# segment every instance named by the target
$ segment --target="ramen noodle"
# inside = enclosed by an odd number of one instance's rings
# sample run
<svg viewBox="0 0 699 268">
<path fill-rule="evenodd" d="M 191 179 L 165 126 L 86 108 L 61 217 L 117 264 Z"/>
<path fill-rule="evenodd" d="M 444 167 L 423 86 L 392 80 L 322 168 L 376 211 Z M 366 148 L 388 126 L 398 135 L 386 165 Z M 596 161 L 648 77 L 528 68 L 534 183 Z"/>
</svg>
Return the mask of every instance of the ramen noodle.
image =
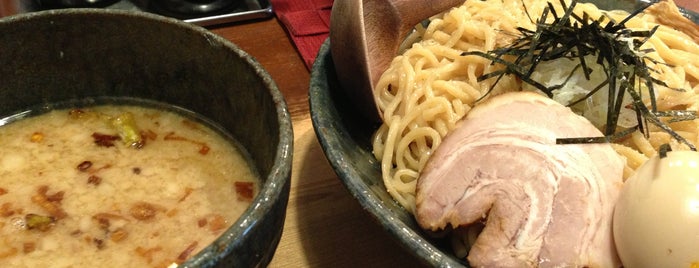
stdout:
<svg viewBox="0 0 699 268">
<path fill-rule="evenodd" d="M 375 92 L 375 99 L 382 114 L 383 123 L 373 136 L 373 152 L 380 161 L 384 184 L 393 198 L 410 212 L 414 211 L 416 182 L 422 169 L 433 151 L 438 147 L 443 139 L 482 97 L 487 97 L 486 93 L 493 95 L 524 88 L 522 81 L 512 76 L 505 76 L 493 87 L 495 78 L 478 82 L 479 76 L 501 69 L 502 65 L 493 65 L 490 60 L 475 55 L 461 56 L 464 51 L 477 51 L 486 52 L 509 45 L 519 36 L 518 27 L 533 30 L 537 27 L 533 21 L 539 18 L 549 2 L 544 0 L 503 0 L 499 1 L 467 1 L 462 5 L 431 19 L 429 25 L 417 29 L 418 40 L 393 60 L 378 82 Z M 677 109 L 695 110 L 699 109 L 699 56 L 699 46 L 695 41 L 697 37 L 673 29 L 677 27 L 660 24 L 661 19 L 660 13 L 669 12 L 679 14 L 673 3 L 663 3 L 661 8 L 651 7 L 649 13 L 637 15 L 625 24 L 628 29 L 649 30 L 660 23 L 658 29 L 641 49 L 654 49 L 646 55 L 658 63 L 647 61 L 647 65 L 658 72 L 651 74 L 657 79 L 665 82 L 668 87 L 655 86 L 659 110 Z M 669 143 L 675 150 L 688 149 L 685 145 L 678 143 L 665 132 L 652 128 L 648 137 L 638 132 L 612 146 L 626 161 L 624 176 L 629 177 L 637 167 L 657 152 L 659 145 Z M 580 15 L 586 13 L 592 18 L 607 17 L 619 22 L 630 14 L 622 11 L 603 11 L 591 4 L 578 3 L 573 13 Z M 670 123 L 673 130 L 692 143 L 699 144 L 699 120 Z M 560 15 L 564 13 L 559 1 L 550 1 Z"/>
<path fill-rule="evenodd" d="M 40 115 L 19 120 L 0 127 L 0 267 L 166 267 L 181 263 L 208 245 L 232 225 L 249 205 L 257 191 L 259 177 L 249 164 L 247 155 L 235 142 L 204 125 L 174 112 L 138 106 L 107 105 L 68 110 L 56 110 Z M 129 141 L 119 133 L 137 134 L 138 142 Z"/>
</svg>

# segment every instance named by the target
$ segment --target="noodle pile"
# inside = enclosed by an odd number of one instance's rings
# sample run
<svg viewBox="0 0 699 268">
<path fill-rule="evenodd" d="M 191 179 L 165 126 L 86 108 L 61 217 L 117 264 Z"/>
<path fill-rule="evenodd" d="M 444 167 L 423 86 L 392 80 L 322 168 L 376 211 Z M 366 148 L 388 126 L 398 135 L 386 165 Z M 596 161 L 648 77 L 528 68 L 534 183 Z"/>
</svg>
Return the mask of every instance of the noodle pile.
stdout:
<svg viewBox="0 0 699 268">
<path fill-rule="evenodd" d="M 388 191 L 392 197 L 410 212 L 414 212 L 416 183 L 422 169 L 433 151 L 438 147 L 442 140 L 470 110 L 488 91 L 490 95 L 523 89 L 522 81 L 514 77 L 505 76 L 490 90 L 496 79 L 490 79 L 479 82 L 477 77 L 503 68 L 480 56 L 460 56 L 463 51 L 488 51 L 507 46 L 518 37 L 517 26 L 535 31 L 535 22 L 548 4 L 547 0 L 514 0 L 480 1 L 468 0 L 462 5 L 432 19 L 427 27 L 418 29 L 419 40 L 394 59 L 379 81 L 374 93 L 377 104 L 382 113 L 383 123 L 373 136 L 373 148 L 375 157 L 380 160 L 383 180 Z M 699 110 L 699 45 L 689 35 L 662 24 L 642 49 L 649 48 L 655 50 L 647 55 L 659 63 L 647 62 L 655 70 L 654 77 L 666 83 L 668 87 L 655 86 L 658 110 L 678 109 L 683 110 Z M 613 148 L 626 160 L 625 178 L 650 157 L 656 154 L 660 145 L 668 142 L 675 151 L 688 148 L 674 140 L 665 132 L 651 128 L 650 135 L 646 137 L 638 131 L 626 139 L 613 144 Z M 699 144 L 699 120 L 669 123 L 673 130 L 694 144 Z M 627 17 L 629 13 L 618 11 L 603 11 L 593 5 L 579 3 L 575 9 L 576 15 L 586 13 L 592 18 L 599 18 L 605 14 L 617 22 Z M 655 14 L 639 14 L 626 23 L 628 29 L 651 29 L 658 24 L 659 16 Z M 557 12 L 562 15 L 563 9 L 558 1 L 551 1 Z M 669 2 L 670 6 L 676 11 L 675 3 Z"/>
</svg>

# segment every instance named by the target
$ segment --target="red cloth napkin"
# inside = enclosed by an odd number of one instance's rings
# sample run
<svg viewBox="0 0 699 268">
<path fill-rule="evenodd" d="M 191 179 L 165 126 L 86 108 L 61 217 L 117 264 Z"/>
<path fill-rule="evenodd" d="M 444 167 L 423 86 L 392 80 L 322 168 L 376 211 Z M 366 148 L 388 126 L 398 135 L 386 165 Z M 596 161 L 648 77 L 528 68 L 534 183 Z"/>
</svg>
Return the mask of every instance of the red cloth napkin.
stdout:
<svg viewBox="0 0 699 268">
<path fill-rule="evenodd" d="M 333 0 L 271 0 L 271 4 L 278 19 L 283 23 L 287 30 L 298 51 L 302 57 L 308 69 L 310 69 L 321 46 L 328 36 L 330 21 L 330 16 Z"/>
</svg>

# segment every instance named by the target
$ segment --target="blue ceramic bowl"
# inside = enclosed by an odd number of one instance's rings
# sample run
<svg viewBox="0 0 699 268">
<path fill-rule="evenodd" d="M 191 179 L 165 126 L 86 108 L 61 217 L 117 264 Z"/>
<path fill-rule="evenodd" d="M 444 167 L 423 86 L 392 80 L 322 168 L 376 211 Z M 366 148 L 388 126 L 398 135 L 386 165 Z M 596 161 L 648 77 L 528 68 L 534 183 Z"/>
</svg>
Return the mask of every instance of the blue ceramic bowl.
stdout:
<svg viewBox="0 0 699 268">
<path fill-rule="evenodd" d="M 462 267 L 468 264 L 452 255 L 447 241 L 438 240 L 430 237 L 420 229 L 412 215 L 395 202 L 385 189 L 381 176 L 380 164 L 373 156 L 370 142 L 372 134 L 379 126 L 365 119 L 353 105 L 339 84 L 330 50 L 329 41 L 326 41 L 320 50 L 312 70 L 309 94 L 312 121 L 318 138 L 326 156 L 339 178 L 353 196 L 368 213 L 407 250 L 423 261 L 424 265 L 435 267 Z M 592 2 L 605 9 L 617 9 L 634 10 L 640 2 L 632 0 L 617 1 L 597 0 Z M 699 21 L 699 15 L 683 10 L 686 16 L 695 21 Z"/>
<path fill-rule="evenodd" d="M 290 184 L 293 134 L 291 122 L 285 101 L 271 77 L 252 57 L 230 42 L 200 27 L 176 20 L 149 14 L 124 11 L 96 9 L 76 9 L 39 12 L 5 18 L 0 21 L 0 119 L 32 107 L 45 107 L 50 104 L 76 99 L 99 99 L 103 97 L 126 97 L 151 100 L 184 108 L 194 112 L 216 123 L 238 140 L 250 154 L 262 180 L 259 194 L 240 218 L 213 243 L 179 267 L 264 267 L 271 260 L 280 239 L 285 218 Z"/>
</svg>

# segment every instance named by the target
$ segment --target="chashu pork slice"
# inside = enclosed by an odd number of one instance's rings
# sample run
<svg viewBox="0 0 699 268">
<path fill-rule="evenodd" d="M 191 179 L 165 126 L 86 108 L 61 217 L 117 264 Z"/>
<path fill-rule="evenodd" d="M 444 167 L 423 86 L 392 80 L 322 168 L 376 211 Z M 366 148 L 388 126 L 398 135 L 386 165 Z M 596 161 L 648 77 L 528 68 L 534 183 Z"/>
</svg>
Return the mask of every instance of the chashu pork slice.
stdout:
<svg viewBox="0 0 699 268">
<path fill-rule="evenodd" d="M 557 145 L 555 139 L 570 137 L 597 137 L 603 135 L 589 121 L 549 98 L 530 92 L 514 92 L 497 96 L 475 107 L 443 141 L 430 158 L 417 183 L 416 202 L 416 219 L 423 228 L 432 231 L 461 227 L 485 220 L 485 226 L 470 250 L 468 260 L 473 267 L 619 267 L 620 263 L 613 243 L 611 224 L 614 206 L 622 185 L 623 159 L 607 144 L 579 144 Z"/>
</svg>

